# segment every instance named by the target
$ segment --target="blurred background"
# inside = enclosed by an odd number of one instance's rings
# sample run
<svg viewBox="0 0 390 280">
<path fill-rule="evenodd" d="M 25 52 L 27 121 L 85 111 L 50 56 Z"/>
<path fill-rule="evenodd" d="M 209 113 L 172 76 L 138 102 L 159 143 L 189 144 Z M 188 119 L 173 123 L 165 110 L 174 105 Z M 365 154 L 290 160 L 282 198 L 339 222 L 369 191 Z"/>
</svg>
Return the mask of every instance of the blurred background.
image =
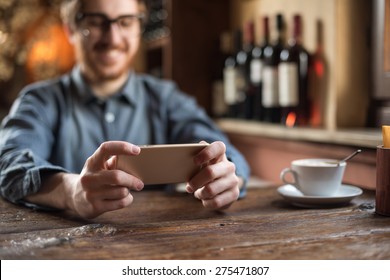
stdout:
<svg viewBox="0 0 390 280">
<path fill-rule="evenodd" d="M 146 26 L 141 49 L 135 67 L 136 71 L 174 80 L 182 90 L 193 96 L 217 122 L 249 160 L 255 175 L 274 181 L 278 180 L 279 171 L 293 159 L 306 156 L 327 156 L 341 157 L 357 146 L 367 148 L 366 157 L 347 174 L 347 179 L 370 187 L 374 186 L 375 160 L 375 147 L 381 143 L 380 126 L 390 123 L 390 0 L 158 0 L 148 0 L 149 20 Z M 74 64 L 74 53 L 65 36 L 59 16 L 59 5 L 62 0 L 0 0 L 0 119 L 5 116 L 22 87 L 29 83 L 58 76 L 72 68 Z M 273 161 L 272 171 L 268 161 Z"/>
<path fill-rule="evenodd" d="M 381 82 L 373 78 L 375 63 L 373 42 L 383 44 L 382 49 L 389 49 L 388 36 L 384 29 L 388 27 L 389 17 L 381 14 L 389 11 L 389 0 L 331 0 L 327 1 L 311 0 L 149 0 L 150 19 L 144 37 L 144 43 L 136 67 L 137 71 L 175 80 L 183 90 L 195 96 L 212 116 L 240 117 L 240 113 L 230 114 L 231 100 L 226 102 L 224 87 L 224 70 L 227 58 L 243 50 L 249 53 L 256 46 L 264 48 L 266 44 L 276 44 L 278 35 L 284 48 L 288 48 L 294 29 L 293 17 L 299 15 L 301 19 L 299 43 L 315 62 L 320 81 L 310 83 L 311 92 L 305 93 L 306 98 L 312 103 L 304 106 L 317 107 L 317 121 L 307 121 L 304 125 L 318 126 L 333 129 L 340 127 L 375 127 L 387 121 L 387 97 L 374 92 Z M 70 69 L 74 62 L 73 52 L 62 29 L 58 9 L 61 0 L 0 0 L 0 105 L 3 116 L 22 86 L 31 82 L 56 76 Z M 265 41 L 264 17 L 268 19 L 269 38 Z M 385 71 L 389 71 L 389 56 L 388 51 L 381 57 L 387 64 Z M 260 117 L 248 116 L 248 112 L 241 112 L 241 117 L 263 121 Z M 278 30 L 276 21 L 278 15 L 282 16 L 282 29 Z M 262 108 L 261 100 L 247 98 L 249 102 L 258 102 L 257 107 Z M 243 102 L 244 96 L 233 98 L 235 103 Z M 377 36 L 376 30 L 382 30 L 382 36 Z M 249 80 L 250 73 L 242 73 Z M 374 9 L 379 5 L 381 13 Z"/>
</svg>

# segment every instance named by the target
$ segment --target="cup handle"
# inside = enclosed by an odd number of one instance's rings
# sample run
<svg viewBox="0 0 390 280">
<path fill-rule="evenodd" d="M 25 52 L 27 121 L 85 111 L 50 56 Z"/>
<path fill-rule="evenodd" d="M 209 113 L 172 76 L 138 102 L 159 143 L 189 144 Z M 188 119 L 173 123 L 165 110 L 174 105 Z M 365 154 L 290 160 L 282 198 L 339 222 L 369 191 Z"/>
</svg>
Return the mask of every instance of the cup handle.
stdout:
<svg viewBox="0 0 390 280">
<path fill-rule="evenodd" d="M 288 184 L 293 185 L 297 187 L 297 173 L 293 170 L 290 168 L 286 168 L 282 170 L 280 174 L 280 179 L 286 184 Z M 294 181 L 290 181 L 285 178 L 285 176 L 289 173 L 291 173 L 294 179 Z"/>
</svg>

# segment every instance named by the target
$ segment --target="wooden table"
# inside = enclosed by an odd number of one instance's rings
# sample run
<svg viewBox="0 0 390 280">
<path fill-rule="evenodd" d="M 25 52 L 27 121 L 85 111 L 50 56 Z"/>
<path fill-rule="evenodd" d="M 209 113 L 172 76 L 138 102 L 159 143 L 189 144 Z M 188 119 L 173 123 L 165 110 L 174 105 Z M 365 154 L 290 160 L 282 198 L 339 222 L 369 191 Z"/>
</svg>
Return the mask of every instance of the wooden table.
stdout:
<svg viewBox="0 0 390 280">
<path fill-rule="evenodd" d="M 134 194 L 135 198 L 133 205 L 125 209 L 105 214 L 93 220 L 80 220 L 65 212 L 41 212 L 13 205 L 0 199 L 0 259 L 390 259 L 390 218 L 375 214 L 375 206 L 374 191 L 365 191 L 363 195 L 355 198 L 350 204 L 335 208 L 315 209 L 298 208 L 289 204 L 280 197 L 275 187 L 249 188 L 247 197 L 236 203 L 225 212 L 217 212 L 204 209 L 199 201 L 186 193 L 167 193 L 160 191 L 145 191 Z"/>
</svg>

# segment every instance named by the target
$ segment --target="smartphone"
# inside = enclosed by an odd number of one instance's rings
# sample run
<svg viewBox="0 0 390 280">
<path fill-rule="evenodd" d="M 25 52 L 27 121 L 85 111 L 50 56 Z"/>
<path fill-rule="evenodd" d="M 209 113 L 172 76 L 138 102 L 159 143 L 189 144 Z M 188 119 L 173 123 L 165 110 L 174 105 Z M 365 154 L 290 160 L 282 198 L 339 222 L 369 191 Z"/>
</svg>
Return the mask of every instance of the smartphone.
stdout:
<svg viewBox="0 0 390 280">
<path fill-rule="evenodd" d="M 117 168 L 135 176 L 142 180 L 145 185 L 158 184 L 162 184 L 181 183 L 188 182 L 190 178 L 200 170 L 200 166 L 195 165 L 193 157 L 209 144 L 197 143 L 192 144 L 177 144 L 155 145 L 140 146 L 141 150 L 140 155 L 132 156 L 118 155 Z"/>
</svg>

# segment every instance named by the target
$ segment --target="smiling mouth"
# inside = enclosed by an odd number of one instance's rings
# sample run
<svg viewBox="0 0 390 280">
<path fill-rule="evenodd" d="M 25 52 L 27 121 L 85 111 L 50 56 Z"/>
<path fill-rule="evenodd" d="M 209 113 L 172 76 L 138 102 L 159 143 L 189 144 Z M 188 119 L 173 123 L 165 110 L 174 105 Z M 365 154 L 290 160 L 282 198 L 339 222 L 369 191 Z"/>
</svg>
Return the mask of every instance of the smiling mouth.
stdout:
<svg viewBox="0 0 390 280">
<path fill-rule="evenodd" d="M 116 49 L 107 49 L 105 50 L 99 50 L 97 53 L 98 58 L 104 62 L 111 63 L 123 58 L 123 51 Z"/>
</svg>

